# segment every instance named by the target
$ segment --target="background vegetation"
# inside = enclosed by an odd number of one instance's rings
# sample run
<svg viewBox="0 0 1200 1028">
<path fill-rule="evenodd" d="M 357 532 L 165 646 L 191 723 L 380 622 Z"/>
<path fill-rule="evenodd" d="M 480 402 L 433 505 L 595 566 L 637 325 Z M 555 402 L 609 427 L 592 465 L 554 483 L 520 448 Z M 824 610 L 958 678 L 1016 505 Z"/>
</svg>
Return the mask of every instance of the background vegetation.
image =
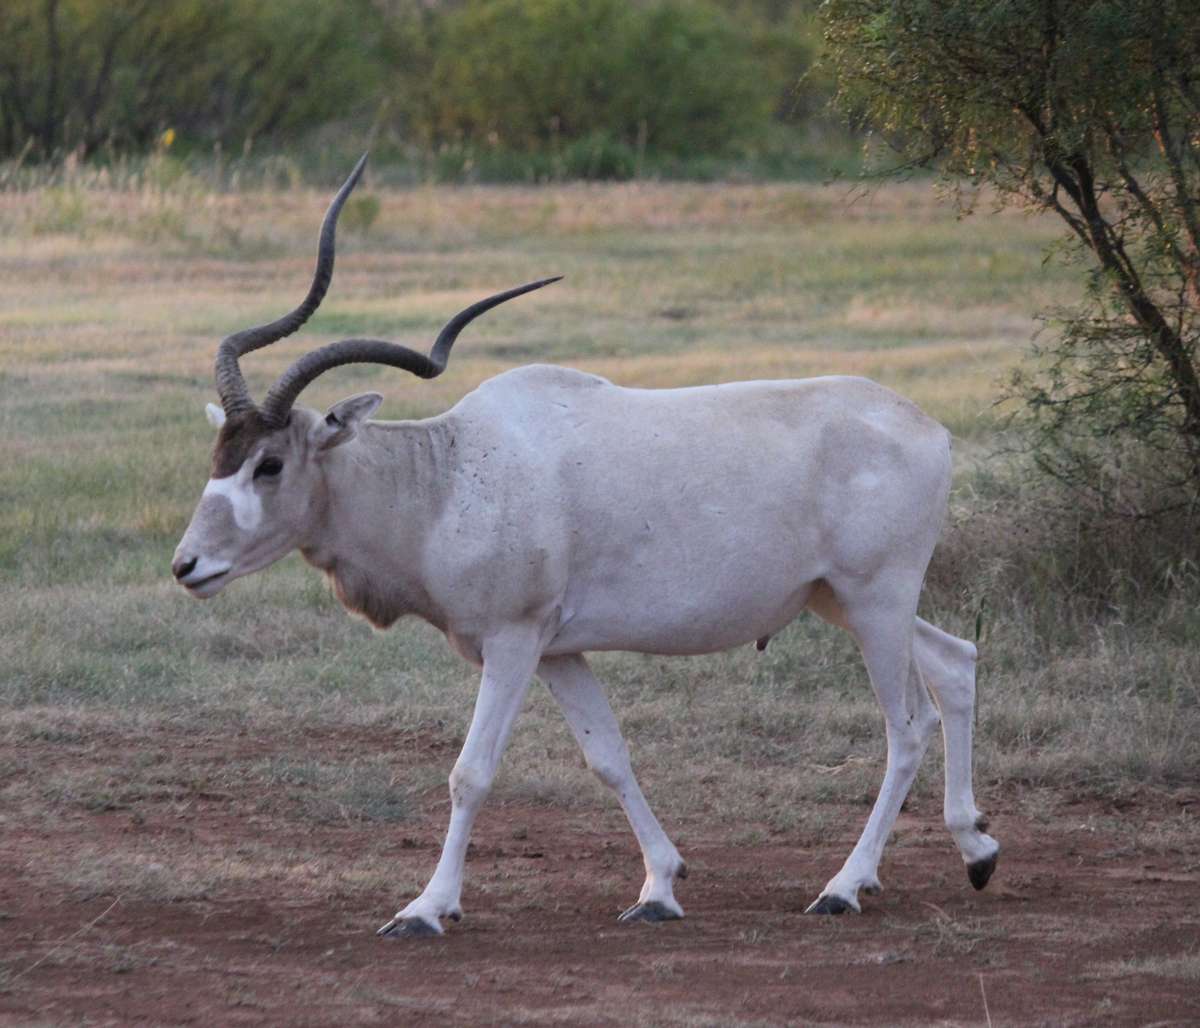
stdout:
<svg viewBox="0 0 1200 1028">
<path fill-rule="evenodd" d="M 567 177 L 622 178 L 654 171 L 706 176 L 737 167 L 765 172 L 803 169 L 814 162 L 812 137 L 832 130 L 821 114 L 829 83 L 805 74 L 813 62 L 820 33 L 810 0 L 453 0 L 173 0 L 13 0 L 0 10 L 0 156 L 44 161 L 68 154 L 94 159 L 147 151 L 167 137 L 184 157 L 223 160 L 250 150 L 302 154 L 307 173 L 335 177 L 350 153 L 370 139 L 379 165 L 390 165 L 397 175 L 439 179 L 536 180 Z"/>
</svg>

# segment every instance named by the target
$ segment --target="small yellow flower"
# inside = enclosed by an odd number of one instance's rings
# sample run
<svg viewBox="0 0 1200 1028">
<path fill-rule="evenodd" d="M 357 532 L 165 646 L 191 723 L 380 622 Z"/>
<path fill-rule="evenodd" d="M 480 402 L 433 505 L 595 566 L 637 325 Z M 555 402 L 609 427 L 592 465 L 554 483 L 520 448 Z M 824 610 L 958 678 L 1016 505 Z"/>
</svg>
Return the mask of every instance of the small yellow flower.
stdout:
<svg viewBox="0 0 1200 1028">
<path fill-rule="evenodd" d="M 173 143 L 175 139 L 175 130 L 172 128 L 168 128 L 161 134 L 160 141 L 163 148 L 169 148 Z"/>
</svg>

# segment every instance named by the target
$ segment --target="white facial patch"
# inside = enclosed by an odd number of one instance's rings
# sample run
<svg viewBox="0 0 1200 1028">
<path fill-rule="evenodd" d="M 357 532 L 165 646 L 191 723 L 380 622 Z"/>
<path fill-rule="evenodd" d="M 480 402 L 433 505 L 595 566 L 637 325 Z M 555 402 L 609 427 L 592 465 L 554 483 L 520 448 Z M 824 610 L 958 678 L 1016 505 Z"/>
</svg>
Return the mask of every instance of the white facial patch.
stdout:
<svg viewBox="0 0 1200 1028">
<path fill-rule="evenodd" d="M 202 494 L 202 498 L 212 495 L 221 496 L 228 500 L 232 508 L 234 520 L 238 528 L 246 532 L 253 532 L 261 524 L 263 517 L 263 508 L 261 498 L 253 487 L 253 469 L 258 458 L 257 454 L 244 463 L 241 469 L 233 475 L 222 478 L 209 480 Z"/>
</svg>

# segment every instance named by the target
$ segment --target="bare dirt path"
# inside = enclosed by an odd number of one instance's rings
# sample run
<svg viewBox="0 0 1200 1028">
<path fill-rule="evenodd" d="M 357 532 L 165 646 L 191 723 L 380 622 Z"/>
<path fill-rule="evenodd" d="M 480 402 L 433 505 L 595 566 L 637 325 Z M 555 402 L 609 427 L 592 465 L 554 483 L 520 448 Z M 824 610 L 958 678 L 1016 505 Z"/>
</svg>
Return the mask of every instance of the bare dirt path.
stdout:
<svg viewBox="0 0 1200 1028">
<path fill-rule="evenodd" d="M 103 761 L 136 770 L 135 748 L 116 738 L 31 742 L 7 766 L 10 786 L 0 828 L 0 1024 L 714 1024 L 1193 1024 L 1200 1020 L 1200 796 L 1177 793 L 1126 796 L 1120 810 L 1098 800 L 1061 800 L 1049 818 L 991 800 L 993 827 L 1005 848 L 997 875 L 987 892 L 974 894 L 930 801 L 903 815 L 882 870 L 886 890 L 857 916 L 806 918 L 801 911 L 848 851 L 866 811 L 848 805 L 830 836 L 804 848 L 780 834 L 747 845 L 754 823 L 685 824 L 678 837 L 692 874 L 677 890 L 689 917 L 671 925 L 617 926 L 614 915 L 635 898 L 640 876 L 635 846 L 610 814 L 500 801 L 486 807 L 470 857 L 465 920 L 438 940 L 378 941 L 372 931 L 433 865 L 445 816 L 442 789 L 430 790 L 408 820 L 398 823 L 306 818 L 285 803 L 267 804 L 251 789 L 219 788 L 211 772 L 280 742 L 195 736 L 175 740 L 192 781 L 105 802 L 38 804 L 39 786 Z M 363 741 L 332 732 L 306 738 L 305 750 L 384 745 L 380 732 Z"/>
</svg>

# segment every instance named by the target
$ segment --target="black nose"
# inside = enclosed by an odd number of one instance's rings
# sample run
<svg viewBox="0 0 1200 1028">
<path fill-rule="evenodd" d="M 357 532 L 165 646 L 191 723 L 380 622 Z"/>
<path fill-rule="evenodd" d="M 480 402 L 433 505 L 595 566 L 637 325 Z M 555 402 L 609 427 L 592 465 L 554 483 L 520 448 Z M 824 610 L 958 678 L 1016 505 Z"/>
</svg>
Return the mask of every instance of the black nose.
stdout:
<svg viewBox="0 0 1200 1028">
<path fill-rule="evenodd" d="M 186 560 L 182 558 L 176 558 L 172 565 L 173 573 L 177 580 L 186 577 L 195 568 L 198 558 L 193 557 Z"/>
</svg>

